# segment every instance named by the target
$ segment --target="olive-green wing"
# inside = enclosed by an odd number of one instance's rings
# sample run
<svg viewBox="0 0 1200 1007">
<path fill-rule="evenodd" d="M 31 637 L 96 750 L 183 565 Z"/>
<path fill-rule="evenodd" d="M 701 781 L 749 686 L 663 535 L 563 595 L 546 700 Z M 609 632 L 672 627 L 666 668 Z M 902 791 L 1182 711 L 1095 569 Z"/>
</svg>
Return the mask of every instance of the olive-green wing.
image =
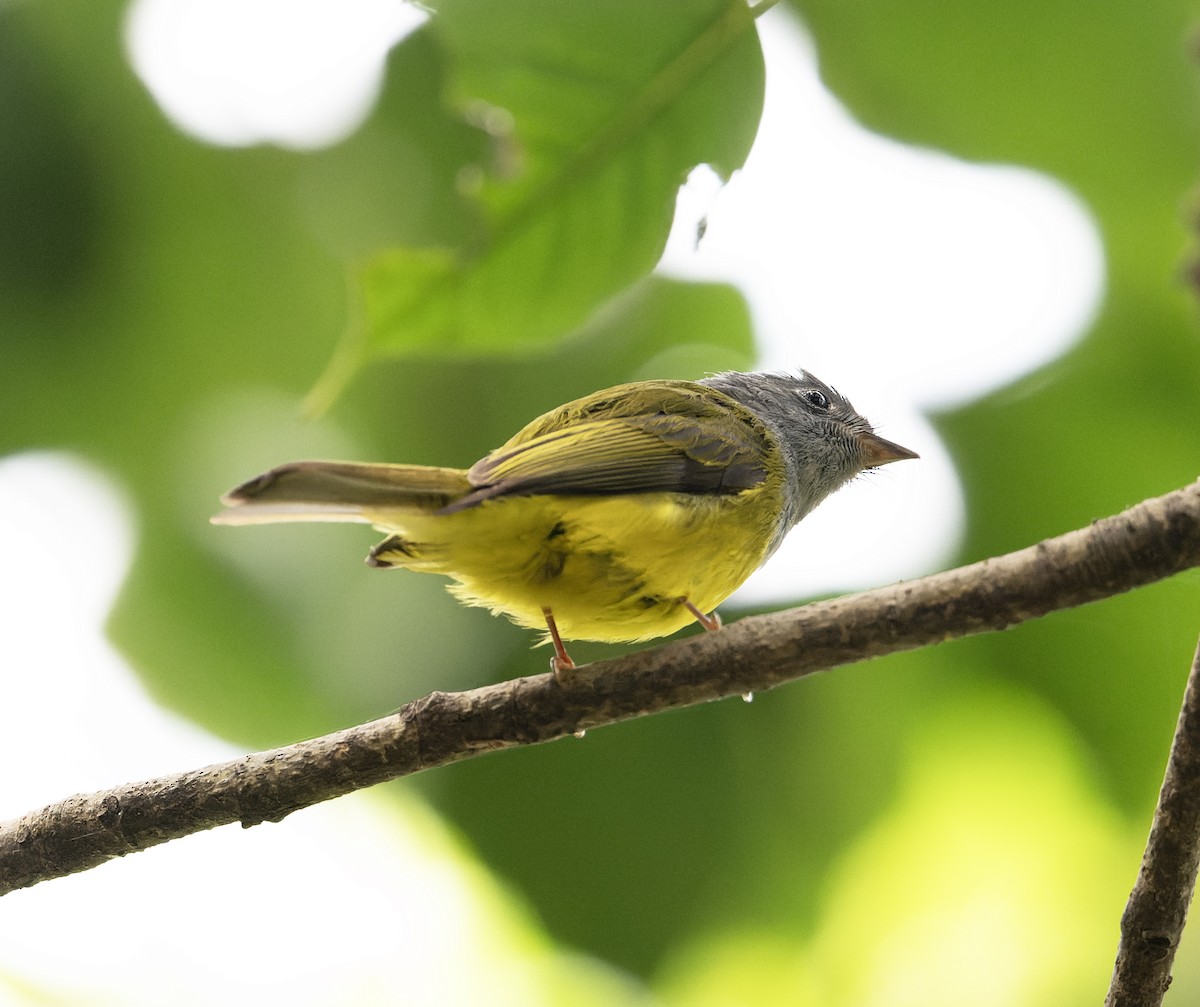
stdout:
<svg viewBox="0 0 1200 1007">
<path fill-rule="evenodd" d="M 467 476 L 476 489 L 444 509 L 452 512 L 495 497 L 510 495 L 602 495 L 656 492 L 733 493 L 758 485 L 766 476 L 771 441 L 761 423 L 740 404 L 713 389 L 687 382 L 638 382 L 607 390 L 569 404 L 538 419 L 470 469 Z"/>
</svg>

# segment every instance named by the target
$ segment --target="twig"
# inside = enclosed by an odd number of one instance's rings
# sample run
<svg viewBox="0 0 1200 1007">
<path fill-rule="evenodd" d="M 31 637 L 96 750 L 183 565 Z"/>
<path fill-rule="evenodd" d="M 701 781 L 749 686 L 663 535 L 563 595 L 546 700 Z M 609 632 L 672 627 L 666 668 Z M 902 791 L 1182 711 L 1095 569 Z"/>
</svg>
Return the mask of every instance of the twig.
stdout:
<svg viewBox="0 0 1200 1007">
<path fill-rule="evenodd" d="M 1121 921 L 1121 936 L 1112 980 L 1105 1007 L 1158 1007 L 1171 983 L 1171 969 L 1196 883 L 1200 852 L 1200 649 L 1198 645 L 1185 691 L 1183 703 L 1141 867 Z"/>
<path fill-rule="evenodd" d="M 1008 627 L 1050 612 L 1098 600 L 1200 565 L 1200 481 L 1089 526 L 1014 553 L 914 581 L 737 622 L 718 633 L 708 633 L 573 671 L 561 687 L 549 673 L 458 693 L 430 693 L 388 717 L 319 738 L 205 768 L 68 799 L 0 825 L 0 894 L 98 865 L 107 860 L 233 821 L 248 827 L 373 784 L 502 749 L 544 742 L 635 717 L 770 688 L 809 674 L 874 657 Z"/>
</svg>

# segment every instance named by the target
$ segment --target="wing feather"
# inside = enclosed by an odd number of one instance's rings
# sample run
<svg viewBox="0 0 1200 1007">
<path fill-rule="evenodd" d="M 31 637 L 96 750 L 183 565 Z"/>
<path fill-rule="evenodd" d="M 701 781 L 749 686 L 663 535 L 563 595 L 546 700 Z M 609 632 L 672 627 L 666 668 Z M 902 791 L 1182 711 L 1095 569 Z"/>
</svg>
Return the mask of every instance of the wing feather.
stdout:
<svg viewBox="0 0 1200 1007">
<path fill-rule="evenodd" d="M 766 476 L 769 441 L 761 423 L 739 403 L 714 390 L 688 382 L 643 382 L 608 390 L 567 405 L 534 421 L 503 446 L 476 463 L 467 473 L 474 490 L 445 507 L 442 512 L 461 510 L 484 500 L 507 495 L 602 495 L 651 492 L 734 493 L 760 484 Z"/>
</svg>

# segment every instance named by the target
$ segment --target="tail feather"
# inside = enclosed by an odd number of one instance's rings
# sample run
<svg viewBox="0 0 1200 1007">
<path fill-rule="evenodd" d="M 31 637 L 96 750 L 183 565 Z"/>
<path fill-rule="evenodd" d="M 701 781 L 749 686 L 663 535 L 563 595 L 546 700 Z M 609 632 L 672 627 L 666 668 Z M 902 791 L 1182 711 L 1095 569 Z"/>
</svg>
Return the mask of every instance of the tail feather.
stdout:
<svg viewBox="0 0 1200 1007">
<path fill-rule="evenodd" d="M 227 509 L 211 518 L 214 523 L 234 525 L 296 521 L 338 521 L 374 523 L 380 511 L 430 512 L 441 508 L 472 489 L 465 470 L 422 466 L 309 461 L 281 465 L 234 488 L 221 498 Z"/>
</svg>

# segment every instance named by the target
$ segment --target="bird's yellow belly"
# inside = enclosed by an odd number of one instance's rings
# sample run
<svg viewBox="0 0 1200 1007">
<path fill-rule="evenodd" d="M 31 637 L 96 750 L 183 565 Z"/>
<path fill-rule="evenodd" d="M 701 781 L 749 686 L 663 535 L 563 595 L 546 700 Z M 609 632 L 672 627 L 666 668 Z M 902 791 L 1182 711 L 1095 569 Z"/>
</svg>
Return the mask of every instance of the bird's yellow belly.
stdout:
<svg viewBox="0 0 1200 1007">
<path fill-rule="evenodd" d="M 460 600 L 504 613 L 521 625 L 544 629 L 544 608 L 551 608 L 560 633 L 567 639 L 632 642 L 667 635 L 694 620 L 683 599 L 708 613 L 729 596 L 764 559 L 773 529 L 766 486 L 733 495 L 650 494 L 583 497 L 534 496 L 501 498 L 449 515 L 416 515 L 396 520 L 378 519 L 379 526 L 404 538 L 404 554 L 389 553 L 387 559 L 411 569 L 446 574 L 456 582 L 450 589 Z"/>
</svg>

